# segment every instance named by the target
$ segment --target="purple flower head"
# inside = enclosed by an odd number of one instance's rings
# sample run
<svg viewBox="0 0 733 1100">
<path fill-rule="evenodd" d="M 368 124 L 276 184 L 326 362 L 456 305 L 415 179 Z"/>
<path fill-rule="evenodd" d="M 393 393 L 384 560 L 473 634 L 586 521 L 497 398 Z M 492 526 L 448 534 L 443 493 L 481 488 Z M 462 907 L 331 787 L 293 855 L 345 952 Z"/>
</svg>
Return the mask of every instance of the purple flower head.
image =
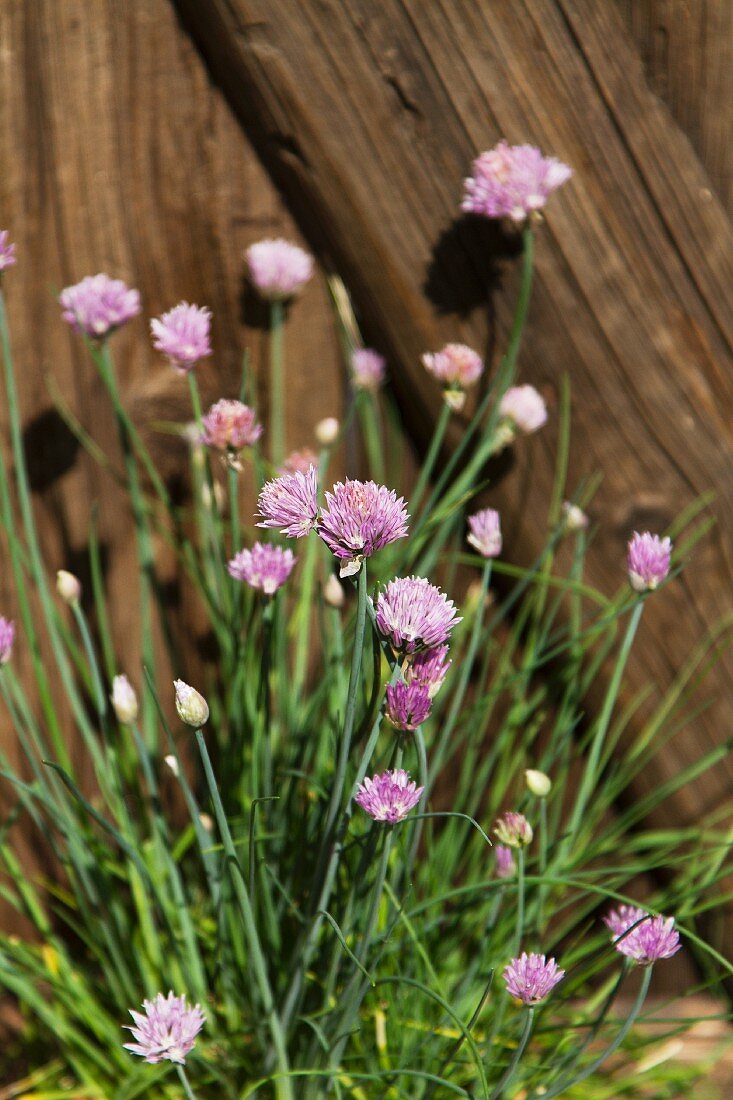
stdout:
<svg viewBox="0 0 733 1100">
<path fill-rule="evenodd" d="M 614 934 L 614 944 L 618 952 L 644 966 L 648 966 L 660 959 L 672 957 L 681 947 L 678 933 L 674 927 L 674 918 L 666 918 L 662 916 L 652 917 L 640 910 L 630 907 L 622 906 L 619 912 L 610 912 L 604 921 Z M 626 915 L 622 916 L 622 910 L 626 910 Z"/>
<path fill-rule="evenodd" d="M 259 514 L 263 519 L 257 526 L 267 528 L 278 528 L 286 537 L 297 538 L 303 537 L 316 527 L 318 510 L 317 497 L 317 471 L 315 466 L 310 466 L 306 473 L 297 472 L 279 477 L 265 484 L 260 493 L 258 500 Z"/>
<path fill-rule="evenodd" d="M 126 1029 L 131 1031 L 136 1043 L 123 1044 L 125 1049 L 143 1057 L 147 1063 L 155 1064 L 165 1060 L 181 1065 L 185 1064 L 186 1057 L 194 1047 L 195 1041 L 205 1022 L 205 1015 L 199 1005 L 189 1006 L 184 996 L 177 997 L 170 991 L 166 999 L 160 992 L 152 1001 L 143 1001 L 144 1013 L 130 1010 L 135 1026 L 125 1025 Z"/>
<path fill-rule="evenodd" d="M 406 771 L 399 769 L 375 775 L 371 778 L 366 778 L 359 786 L 355 800 L 359 806 L 375 820 L 393 823 L 403 820 L 419 801 L 424 788 L 416 786 Z"/>
<path fill-rule="evenodd" d="M 487 508 L 476 513 L 468 518 L 468 523 L 470 530 L 466 540 L 478 550 L 481 555 L 486 558 L 492 558 L 497 556 L 501 553 L 502 545 L 502 537 L 499 513 L 495 509 Z"/>
<path fill-rule="evenodd" d="M 164 354 L 178 373 L 186 374 L 202 359 L 211 355 L 210 332 L 211 313 L 209 309 L 190 304 L 184 301 L 150 322 L 154 348 Z"/>
<path fill-rule="evenodd" d="M 410 653 L 423 649 L 440 646 L 447 642 L 453 628 L 461 619 L 457 617 L 454 603 L 436 586 L 431 584 L 427 579 L 413 576 L 390 581 L 383 592 L 379 593 L 375 609 L 377 626 L 382 635 L 388 638 L 397 652 Z"/>
<path fill-rule="evenodd" d="M 508 812 L 497 820 L 494 830 L 495 834 L 503 845 L 513 848 L 520 848 L 528 846 L 533 840 L 533 830 L 526 818 L 522 814 L 514 812 Z"/>
<path fill-rule="evenodd" d="M 648 532 L 641 534 L 635 531 L 628 545 L 627 565 L 630 584 L 635 591 L 642 592 L 656 589 L 669 573 L 672 545 L 668 536 L 663 539 Z"/>
<path fill-rule="evenodd" d="M 351 358 L 352 380 L 355 388 L 376 391 L 384 382 L 386 363 L 384 357 L 374 350 L 360 347 L 353 352 Z"/>
<path fill-rule="evenodd" d="M 508 421 L 511 432 L 511 437 L 518 432 L 522 434 L 531 434 L 543 426 L 547 420 L 547 411 L 545 401 L 539 393 L 533 386 L 526 384 L 509 388 L 501 399 L 499 409 L 501 417 Z"/>
<path fill-rule="evenodd" d="M 423 366 L 443 385 L 446 401 L 454 410 L 460 410 L 465 402 L 465 390 L 476 382 L 482 374 L 484 367 L 481 357 L 471 348 L 463 344 L 449 343 L 438 353 L 427 353 L 422 356 Z"/>
<path fill-rule="evenodd" d="M 408 516 L 404 500 L 397 497 L 395 492 L 372 481 L 365 482 L 347 479 L 334 485 L 332 492 L 325 492 L 326 504 L 317 527 L 317 532 L 329 548 L 342 562 L 340 572 L 341 577 L 357 573 L 363 560 L 388 544 L 406 536 Z"/>
<path fill-rule="evenodd" d="M 481 154 L 473 163 L 472 176 L 464 181 L 463 211 L 495 219 L 507 217 L 516 222 L 523 222 L 530 214 L 543 208 L 551 193 L 567 181 L 573 174 L 569 167 L 554 157 L 545 158 L 536 147 L 528 145 L 511 146 L 502 140 L 496 147 Z"/>
<path fill-rule="evenodd" d="M 311 278 L 313 271 L 313 259 L 309 254 L 299 247 L 283 239 L 266 239 L 252 245 L 246 250 L 245 255 L 251 281 L 260 295 L 267 300 L 286 300 L 297 294 Z"/>
<path fill-rule="evenodd" d="M 389 685 L 386 690 L 386 717 L 396 727 L 403 730 L 414 730 L 426 720 L 431 710 L 431 698 L 428 687 L 415 679 L 409 682 L 399 681 L 393 685 Z"/>
<path fill-rule="evenodd" d="M 502 845 L 495 845 L 494 850 L 496 865 L 496 874 L 498 878 L 503 879 L 513 877 L 516 872 L 516 866 L 512 849 Z"/>
<path fill-rule="evenodd" d="M 94 339 L 102 339 L 138 314 L 141 308 L 139 291 L 130 288 L 121 280 L 112 279 L 104 273 L 83 278 L 78 284 L 65 288 L 59 296 L 63 319 L 77 331 L 82 332 Z"/>
<path fill-rule="evenodd" d="M 603 921 L 612 933 L 612 938 L 615 940 L 640 920 L 648 915 L 644 909 L 623 904 L 616 910 L 610 910 L 607 915 L 603 917 Z"/>
<path fill-rule="evenodd" d="M 244 549 L 228 562 L 227 569 L 232 577 L 269 596 L 273 595 L 288 579 L 296 561 L 291 550 L 268 544 L 263 544 L 258 542 L 250 550 Z"/>
<path fill-rule="evenodd" d="M 291 474 L 296 472 L 307 473 L 310 467 L 312 466 L 318 469 L 319 461 L 318 455 L 312 450 L 307 447 L 299 451 L 294 451 L 289 454 L 284 461 L 282 466 L 279 471 L 280 474 Z"/>
<path fill-rule="evenodd" d="M 15 622 L 0 615 L 0 666 L 7 664 L 11 658 L 15 636 Z"/>
<path fill-rule="evenodd" d="M 200 440 L 203 444 L 220 451 L 226 456 L 229 464 L 234 468 L 239 468 L 237 456 L 242 449 L 255 443 L 262 436 L 263 427 L 257 422 L 254 410 L 237 400 L 222 399 L 212 405 L 202 420 L 203 428 Z"/>
<path fill-rule="evenodd" d="M 15 249 L 16 245 L 9 240 L 9 232 L 6 230 L 0 230 L 0 273 L 16 263 Z"/>
<path fill-rule="evenodd" d="M 439 690 L 452 663 L 447 657 L 449 649 L 447 645 L 441 645 L 436 647 L 422 650 L 413 654 L 412 658 L 405 670 L 406 681 L 420 683 L 426 687 L 430 698 L 434 698 Z"/>
<path fill-rule="evenodd" d="M 522 953 L 519 958 L 513 958 L 505 969 L 503 975 L 507 990 L 511 996 L 521 1001 L 528 1006 L 534 1006 L 541 1002 L 565 976 L 565 971 L 557 967 L 554 957 L 546 961 L 545 955 Z"/>
</svg>

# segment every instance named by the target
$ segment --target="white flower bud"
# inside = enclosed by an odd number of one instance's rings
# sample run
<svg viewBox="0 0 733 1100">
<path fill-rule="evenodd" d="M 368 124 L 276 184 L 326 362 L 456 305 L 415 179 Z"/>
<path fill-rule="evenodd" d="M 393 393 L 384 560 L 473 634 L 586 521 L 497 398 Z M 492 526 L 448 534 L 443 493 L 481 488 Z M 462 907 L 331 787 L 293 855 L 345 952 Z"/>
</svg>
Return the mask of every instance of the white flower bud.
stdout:
<svg viewBox="0 0 733 1100">
<path fill-rule="evenodd" d="M 330 606 L 338 609 L 344 606 L 345 600 L 345 595 L 344 590 L 336 575 L 332 573 L 324 585 L 323 594 L 325 602 Z"/>
<path fill-rule="evenodd" d="M 212 833 L 214 828 L 214 822 L 211 816 L 204 812 L 199 813 L 199 820 L 204 829 L 209 833 Z"/>
<path fill-rule="evenodd" d="M 175 755 L 169 754 L 164 757 L 164 761 L 172 773 L 177 778 L 179 775 L 179 766 L 178 761 Z"/>
<path fill-rule="evenodd" d="M 65 570 L 58 570 L 56 577 L 56 585 L 57 591 L 62 600 L 70 606 L 78 603 L 81 596 L 81 584 L 77 577 L 71 573 Z"/>
<path fill-rule="evenodd" d="M 116 716 L 119 722 L 126 725 L 132 724 L 137 719 L 139 708 L 136 694 L 128 679 L 125 675 L 116 675 L 113 680 L 112 692 L 110 698 Z"/>
<path fill-rule="evenodd" d="M 546 798 L 552 787 L 552 783 L 550 777 L 539 770 L 527 769 L 525 772 L 525 779 L 528 790 L 538 798 Z"/>
<path fill-rule="evenodd" d="M 323 447 L 327 447 L 333 444 L 336 440 L 338 436 L 340 428 L 339 421 L 333 417 L 327 417 L 318 422 L 315 428 L 315 437 L 318 443 Z"/>
<path fill-rule="evenodd" d="M 176 680 L 174 684 L 176 695 L 176 708 L 179 718 L 186 724 L 199 730 L 207 721 L 209 716 L 209 707 L 204 697 L 195 689 L 181 680 Z"/>
<path fill-rule="evenodd" d="M 566 530 L 570 532 L 576 532 L 586 529 L 589 524 L 589 519 L 585 512 L 578 506 L 566 500 L 562 506 L 562 511 Z"/>
</svg>

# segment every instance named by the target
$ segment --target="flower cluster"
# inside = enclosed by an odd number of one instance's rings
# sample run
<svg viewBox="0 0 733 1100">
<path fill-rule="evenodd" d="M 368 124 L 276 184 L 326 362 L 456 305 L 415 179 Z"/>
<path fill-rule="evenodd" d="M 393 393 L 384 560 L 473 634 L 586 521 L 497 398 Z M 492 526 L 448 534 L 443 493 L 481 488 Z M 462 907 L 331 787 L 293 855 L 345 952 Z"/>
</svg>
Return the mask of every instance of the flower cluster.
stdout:
<svg viewBox="0 0 733 1100">
<path fill-rule="evenodd" d="M 376 623 L 381 634 L 389 640 L 396 651 L 409 654 L 422 649 L 433 649 L 447 642 L 454 626 L 461 620 L 457 615 L 455 606 L 440 589 L 424 578 L 411 576 L 390 581 L 378 595 L 375 610 Z"/>
<path fill-rule="evenodd" d="M 499 513 L 495 509 L 487 508 L 476 513 L 468 518 L 469 532 L 467 539 L 468 543 L 475 547 L 482 556 L 486 558 L 497 557 L 502 551 L 502 537 Z"/>
<path fill-rule="evenodd" d="M 465 345 L 450 342 L 440 352 L 423 354 L 422 360 L 424 367 L 442 384 L 446 403 L 456 411 L 460 411 L 465 402 L 465 391 L 479 380 L 484 368 L 483 360 L 474 350 Z"/>
<path fill-rule="evenodd" d="M 517 958 L 512 959 L 505 969 L 503 975 L 507 990 L 511 996 L 531 1007 L 540 1003 L 565 976 L 565 971 L 558 967 L 554 958 L 546 959 L 545 955 L 523 953 Z"/>
<path fill-rule="evenodd" d="M 538 430 L 547 422 L 547 408 L 544 400 L 537 390 L 529 384 L 525 384 L 509 388 L 500 400 L 499 409 L 500 415 L 504 422 L 503 428 L 510 434 L 510 439 L 519 434 L 530 434 Z"/>
<path fill-rule="evenodd" d="M 265 484 L 258 498 L 259 514 L 261 518 L 258 527 L 280 529 L 281 533 L 292 538 L 304 537 L 315 528 L 318 514 L 317 488 L 317 468 L 311 465 L 306 472 L 297 471 L 291 474 L 284 475 Z"/>
<path fill-rule="evenodd" d="M 463 211 L 495 219 L 507 218 L 518 223 L 524 222 L 528 216 L 542 209 L 551 194 L 572 176 L 572 169 L 554 157 L 544 157 L 538 148 L 528 145 L 511 146 L 504 140 L 492 149 L 481 154 L 473 162 L 472 175 L 464 181 Z"/>
<path fill-rule="evenodd" d="M 393 685 L 389 685 L 386 690 L 386 717 L 396 727 L 403 730 L 414 730 L 426 720 L 431 710 L 431 699 L 429 688 L 418 680 L 407 681 L 399 681 Z"/>
<path fill-rule="evenodd" d="M 410 780 L 410 774 L 400 768 L 367 778 L 359 785 L 355 800 L 359 806 L 375 820 L 394 824 L 404 819 L 410 811 L 418 804 L 424 788 L 416 786 L 415 782 Z"/>
<path fill-rule="evenodd" d="M 255 411 L 238 400 L 221 399 L 212 405 L 202 420 L 203 430 L 200 441 L 207 446 L 224 453 L 228 463 L 234 468 L 238 468 L 238 454 L 246 447 L 253 446 L 262 434 L 263 428 L 257 421 Z"/>
<path fill-rule="evenodd" d="M 384 383 L 386 364 L 384 357 L 374 350 L 366 348 L 358 348 L 351 353 L 351 371 L 354 388 L 375 391 Z"/>
<path fill-rule="evenodd" d="M 313 258 L 301 248 L 283 239 L 265 239 L 250 246 L 246 251 L 245 256 L 252 284 L 263 298 L 273 301 L 284 301 L 299 293 L 310 279 L 313 272 Z"/>
<path fill-rule="evenodd" d="M 137 1042 L 124 1044 L 125 1049 L 143 1057 L 147 1063 L 155 1064 L 165 1060 L 182 1065 L 194 1046 L 195 1041 L 205 1022 L 205 1016 L 199 1004 L 191 1007 L 184 996 L 175 996 L 171 990 L 166 998 L 159 992 L 152 1001 L 143 1001 L 144 1013 L 129 1010 L 135 1026 L 125 1025 Z"/>
<path fill-rule="evenodd" d="M 404 673 L 407 682 L 416 682 L 426 687 L 430 698 L 434 698 L 441 687 L 452 662 L 447 659 L 449 647 L 444 644 L 431 648 L 423 649 L 413 653 L 411 659 L 406 665 Z"/>
<path fill-rule="evenodd" d="M 82 332 L 91 338 L 100 340 L 140 313 L 141 308 L 139 291 L 130 288 L 121 280 L 113 279 L 103 273 L 92 276 L 87 276 L 78 283 L 63 290 L 59 297 L 63 319 L 77 331 Z"/>
<path fill-rule="evenodd" d="M 497 820 L 494 831 L 501 844 L 513 848 L 522 848 L 528 846 L 533 841 L 533 830 L 526 818 L 522 814 L 515 812 L 508 812 Z"/>
<path fill-rule="evenodd" d="M 357 572 L 363 560 L 387 545 L 406 536 L 408 516 L 404 500 L 397 497 L 395 492 L 372 481 L 348 480 L 335 484 L 331 492 L 325 492 L 326 506 L 323 510 L 316 530 L 328 547 L 341 562 L 340 574 L 345 577 Z"/>
<path fill-rule="evenodd" d="M 258 543 L 251 548 L 240 551 L 227 565 L 228 572 L 234 579 L 243 581 L 252 588 L 268 596 L 273 595 L 288 579 L 296 561 L 292 551 L 268 544 Z"/>
<path fill-rule="evenodd" d="M 653 917 L 644 910 L 636 907 L 623 905 L 619 909 L 610 911 L 604 918 L 604 922 L 612 933 L 612 940 L 617 951 L 642 966 L 650 966 L 658 960 L 672 957 L 680 948 L 679 934 L 674 927 L 674 918 L 661 916 Z"/>
<path fill-rule="evenodd" d="M 641 534 L 635 531 L 628 545 L 627 569 L 631 586 L 637 593 L 656 589 L 669 574 L 672 545 L 669 537 L 662 538 L 647 532 Z"/>
<path fill-rule="evenodd" d="M 206 308 L 182 302 L 169 311 L 150 321 L 154 347 L 167 357 L 172 367 L 180 374 L 187 374 L 202 359 L 211 355 L 210 334 L 211 311 Z"/>
</svg>

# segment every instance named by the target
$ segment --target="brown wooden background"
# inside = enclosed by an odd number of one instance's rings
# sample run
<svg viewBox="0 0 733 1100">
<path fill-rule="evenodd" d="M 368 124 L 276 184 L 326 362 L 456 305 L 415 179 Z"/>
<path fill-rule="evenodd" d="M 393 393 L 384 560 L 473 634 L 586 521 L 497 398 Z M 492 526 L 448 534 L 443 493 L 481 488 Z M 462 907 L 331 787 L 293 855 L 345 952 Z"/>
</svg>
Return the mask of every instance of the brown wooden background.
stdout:
<svg viewBox="0 0 733 1100">
<path fill-rule="evenodd" d="M 605 477 L 593 511 L 602 528 L 591 558 L 592 580 L 610 593 L 622 580 L 625 541 L 633 527 L 662 528 L 700 493 L 713 489 L 718 524 L 682 577 L 648 608 L 631 672 L 632 688 L 650 679 L 662 689 L 705 630 L 731 609 L 733 346 L 733 5 L 727 0 L 96 0 L 5 0 L 0 9 L 0 222 L 17 242 L 19 263 L 5 279 L 44 546 L 52 568 L 73 564 L 84 555 L 91 501 L 98 500 L 119 637 L 134 639 L 134 552 L 127 515 L 105 477 L 77 451 L 53 411 L 44 377 L 49 373 L 97 439 L 112 437 L 112 422 L 92 368 L 79 343 L 60 321 L 54 292 L 88 273 L 105 270 L 141 288 L 146 319 L 184 298 L 213 308 L 216 355 L 199 373 L 206 400 L 233 393 L 243 346 L 261 369 L 265 343 L 243 276 L 242 249 L 262 236 L 282 234 L 303 241 L 347 281 L 370 342 L 387 353 L 407 432 L 423 447 L 439 398 L 419 364 L 420 353 L 452 337 L 491 351 L 501 347 L 518 274 L 501 233 L 458 216 L 462 179 L 474 154 L 500 138 L 535 142 L 575 167 L 575 179 L 552 200 L 538 243 L 536 291 L 520 370 L 555 406 L 562 374 L 571 375 L 574 410 L 571 484 L 600 469 Z M 289 446 L 308 445 L 315 421 L 342 408 L 343 382 L 322 273 L 293 308 L 288 357 Z M 555 433 L 552 427 L 518 450 L 516 464 L 491 498 L 506 516 L 506 552 L 515 561 L 529 561 L 545 534 L 540 524 L 550 484 Z M 152 352 L 142 318 L 115 340 L 127 400 L 140 426 L 182 415 L 186 390 Z M 642 778 L 640 790 L 656 784 L 731 733 L 733 657 L 725 657 L 708 684 L 716 700 Z M 669 801 L 667 820 L 691 822 L 730 799 L 733 764 L 729 760 Z M 173 473 L 183 456 L 166 437 L 153 436 L 161 460 Z M 0 610 L 13 610 L 8 571 L 0 573 Z M 176 613 L 187 622 L 185 593 Z"/>
</svg>

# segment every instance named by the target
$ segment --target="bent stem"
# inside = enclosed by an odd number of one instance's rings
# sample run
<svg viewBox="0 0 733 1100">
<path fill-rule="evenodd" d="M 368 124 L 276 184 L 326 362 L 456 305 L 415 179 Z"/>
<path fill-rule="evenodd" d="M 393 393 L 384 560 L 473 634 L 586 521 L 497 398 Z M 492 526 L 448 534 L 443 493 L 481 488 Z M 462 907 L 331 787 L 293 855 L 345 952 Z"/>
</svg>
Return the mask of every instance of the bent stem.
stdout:
<svg viewBox="0 0 733 1100">
<path fill-rule="evenodd" d="M 533 1024 L 534 1008 L 529 1006 L 523 1030 L 518 1046 L 510 1063 L 498 1084 L 491 1094 L 489 1100 L 500 1100 L 514 1075 L 523 1055 L 530 1037 Z M 552 1094 L 547 1094 L 546 1100 Z"/>
</svg>

